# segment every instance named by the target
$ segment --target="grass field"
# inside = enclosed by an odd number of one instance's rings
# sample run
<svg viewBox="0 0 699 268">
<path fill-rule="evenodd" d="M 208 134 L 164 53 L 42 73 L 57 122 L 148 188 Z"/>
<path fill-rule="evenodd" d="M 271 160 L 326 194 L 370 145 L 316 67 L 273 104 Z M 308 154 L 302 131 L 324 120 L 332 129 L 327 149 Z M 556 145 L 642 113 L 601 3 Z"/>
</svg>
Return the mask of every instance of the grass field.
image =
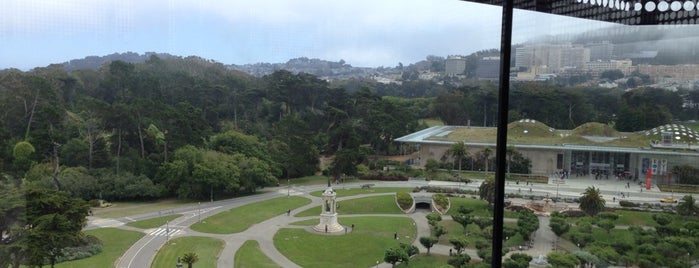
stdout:
<svg viewBox="0 0 699 268">
<path fill-rule="evenodd" d="M 465 237 L 468 242 L 468 248 L 475 248 L 477 240 L 486 240 L 476 234 L 482 233 L 480 229 L 477 225 L 473 224 L 468 225 L 466 229 L 469 235 L 465 235 L 463 227 L 458 223 L 452 220 L 443 220 L 438 224 L 444 226 L 448 233 L 439 238 L 438 244 L 452 246 L 448 239 L 459 237 Z M 516 246 L 521 244 L 523 240 L 520 234 L 508 238 L 507 242 L 504 244 L 504 248 L 512 246 Z M 505 226 L 516 227 L 516 223 L 510 222 L 505 222 L 504 224 Z M 489 240 L 486 241 L 490 244 Z"/>
<path fill-rule="evenodd" d="M 340 188 L 334 188 L 336 193 L 336 197 L 343 197 L 356 195 L 369 194 L 384 193 L 407 192 L 412 192 L 413 188 L 387 187 L 380 187 L 378 188 L 371 188 L 367 189 L 357 188 L 344 189 Z M 316 192 L 309 193 L 314 196 L 320 197 L 323 191 L 316 191 Z"/>
<path fill-rule="evenodd" d="M 346 200 L 338 202 L 338 208 L 337 210 L 338 214 L 404 214 L 397 205 L 395 201 L 395 195 L 384 195 L 382 196 L 374 196 L 354 199 Z M 316 206 L 301 212 L 295 215 L 296 217 L 315 216 L 319 215 L 321 211 L 321 206 Z"/>
<path fill-rule="evenodd" d="M 171 215 L 155 218 L 139 221 L 127 223 L 126 225 L 133 227 L 144 229 L 153 228 L 161 226 L 166 224 L 167 221 L 170 221 L 183 215 L 179 214 L 174 214 L 172 215 Z"/>
<path fill-rule="evenodd" d="M 282 267 L 278 265 L 268 257 L 260 250 L 258 241 L 252 240 L 247 240 L 238 250 L 235 255 L 235 267 L 242 268 L 271 268 Z"/>
<path fill-rule="evenodd" d="M 235 208 L 212 216 L 192 225 L 191 229 L 197 231 L 207 233 L 228 234 L 241 232 L 247 229 L 251 226 L 273 217 L 284 214 L 289 209 L 294 209 L 310 203 L 312 201 L 302 197 L 293 196 L 289 197 L 281 197 L 254 203 Z"/>
<path fill-rule="evenodd" d="M 158 251 L 151 267 L 154 268 L 170 268 L 175 266 L 178 256 L 181 257 L 186 253 L 193 252 L 197 254 L 200 260 L 193 265 L 195 267 L 216 267 L 218 257 L 224 245 L 224 241 L 218 239 L 205 237 L 179 237 L 171 240 Z"/>
<path fill-rule="evenodd" d="M 103 251 L 96 255 L 83 259 L 61 263 L 55 265 L 56 268 L 82 268 L 105 267 L 114 267 L 117 259 L 134 243 L 144 236 L 144 234 L 139 232 L 122 230 L 114 228 L 102 228 L 98 229 L 85 231 L 85 233 L 98 237 L 103 243 Z"/>
<path fill-rule="evenodd" d="M 377 260 L 383 260 L 384 251 L 391 247 L 397 247 L 399 242 L 412 243 L 416 235 L 416 228 L 412 219 L 401 217 L 355 217 L 342 221 L 346 225 L 355 224 L 354 231 L 346 235 L 326 235 L 310 233 L 302 229 L 284 228 L 275 234 L 274 243 L 281 253 L 294 262 L 301 266 L 310 268 L 317 267 L 336 267 L 340 268 L 347 267 L 369 267 L 375 265 Z M 399 240 L 393 240 L 394 233 L 398 233 Z"/>
<path fill-rule="evenodd" d="M 161 211 L 166 211 L 185 206 L 192 206 L 198 204 L 195 202 L 172 200 L 161 200 L 163 201 L 143 202 L 118 202 L 112 203 L 112 206 L 105 208 L 93 208 L 92 211 L 95 216 L 103 218 L 117 218 L 146 213 Z"/>
<path fill-rule="evenodd" d="M 414 268 L 423 268 L 446 267 L 453 267 L 448 265 L 449 256 L 432 254 L 428 256 L 425 252 L 424 254 L 419 254 L 410 259 L 409 264 L 401 263 L 395 266 L 398 268 L 403 268 L 407 267 Z"/>
<path fill-rule="evenodd" d="M 461 206 L 472 209 L 473 210 L 472 215 L 482 217 L 492 217 L 492 213 L 489 209 L 486 201 L 478 199 L 467 197 L 466 198 L 450 197 L 450 203 L 451 203 L 449 211 L 446 213 L 449 215 L 453 215 L 458 213 L 458 208 Z M 516 212 L 504 210 L 504 216 L 507 218 L 518 218 L 518 213 Z"/>
</svg>

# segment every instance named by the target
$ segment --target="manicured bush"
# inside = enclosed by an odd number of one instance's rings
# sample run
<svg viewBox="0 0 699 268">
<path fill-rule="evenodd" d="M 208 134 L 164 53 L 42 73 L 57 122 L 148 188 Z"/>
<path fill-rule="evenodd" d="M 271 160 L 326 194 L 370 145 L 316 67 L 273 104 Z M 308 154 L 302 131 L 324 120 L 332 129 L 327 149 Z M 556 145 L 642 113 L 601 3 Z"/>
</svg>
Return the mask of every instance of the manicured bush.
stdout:
<svg viewBox="0 0 699 268">
<path fill-rule="evenodd" d="M 447 197 L 445 195 L 441 194 L 435 194 L 433 197 L 434 202 L 439 206 L 444 209 L 446 209 L 448 205 L 449 202 Z"/>
<path fill-rule="evenodd" d="M 409 193 L 405 192 L 397 192 L 396 195 L 397 202 L 401 209 L 406 210 L 410 208 L 412 206 L 413 202 L 412 196 Z"/>
<path fill-rule="evenodd" d="M 626 207 L 638 207 L 638 204 L 635 203 L 630 201 L 625 200 L 621 200 L 620 202 L 619 200 L 619 206 Z"/>
</svg>

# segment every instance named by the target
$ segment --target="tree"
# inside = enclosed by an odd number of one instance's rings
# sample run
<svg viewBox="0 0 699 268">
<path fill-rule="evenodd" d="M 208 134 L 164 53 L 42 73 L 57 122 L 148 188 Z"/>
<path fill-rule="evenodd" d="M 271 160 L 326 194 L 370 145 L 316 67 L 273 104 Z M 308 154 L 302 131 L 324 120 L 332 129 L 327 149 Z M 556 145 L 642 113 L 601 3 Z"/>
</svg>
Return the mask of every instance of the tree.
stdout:
<svg viewBox="0 0 699 268">
<path fill-rule="evenodd" d="M 678 214 L 686 216 L 690 215 L 694 215 L 697 211 L 698 209 L 696 204 L 696 200 L 694 199 L 692 195 L 685 195 L 680 201 L 676 207 L 677 208 L 675 208 Z"/>
<path fill-rule="evenodd" d="M 526 254 L 522 253 L 512 253 L 503 263 L 503 267 L 508 268 L 527 268 L 532 259 L 532 257 Z"/>
<path fill-rule="evenodd" d="M 529 240 L 531 234 L 539 228 L 539 220 L 535 214 L 527 211 L 520 214 L 518 218 L 517 224 L 520 233 L 525 240 Z"/>
<path fill-rule="evenodd" d="M 491 154 L 492 156 L 492 151 L 488 146 L 481 151 L 481 155 L 484 160 L 484 164 L 485 170 L 483 171 L 488 172 L 489 170 L 489 161 Z"/>
<path fill-rule="evenodd" d="M 480 199 L 485 200 L 487 201 L 489 206 L 494 202 L 495 196 L 495 181 L 494 176 L 491 175 L 483 181 L 479 187 L 479 195 Z"/>
<path fill-rule="evenodd" d="M 466 147 L 463 141 L 459 141 L 459 142 L 454 143 L 447 152 L 451 155 L 451 157 L 455 159 L 458 163 L 458 170 L 461 171 L 462 162 L 463 158 L 467 156 L 468 152 Z"/>
<path fill-rule="evenodd" d="M 452 219 L 463 227 L 464 232 L 465 234 L 467 229 L 466 229 L 469 224 L 473 222 L 473 216 L 459 213 L 459 214 L 452 215 Z"/>
<path fill-rule="evenodd" d="M 671 223 L 672 221 L 672 216 L 662 213 L 660 214 L 654 214 L 653 213 L 652 218 L 657 224 L 661 226 L 665 226 Z"/>
<path fill-rule="evenodd" d="M 457 268 L 461 268 L 468 267 L 469 262 L 471 261 L 471 257 L 467 254 L 458 254 L 448 260 L 448 264 L 452 266 Z"/>
<path fill-rule="evenodd" d="M 430 226 L 434 226 L 443 219 L 439 213 L 430 213 L 426 215 L 426 216 L 428 223 Z"/>
<path fill-rule="evenodd" d="M 390 248 L 385 251 L 384 257 L 384 261 L 392 264 L 392 267 L 396 267 L 395 266 L 397 262 L 402 262 L 408 259 L 409 257 L 407 253 L 401 248 L 400 247 L 398 248 Z"/>
<path fill-rule="evenodd" d="M 605 209 L 605 201 L 601 196 L 599 188 L 595 188 L 594 186 L 589 186 L 582 195 L 579 206 L 582 211 L 591 216 L 593 216 Z"/>
<path fill-rule="evenodd" d="M 457 254 L 461 254 L 463 250 L 467 247 L 468 243 L 468 241 L 464 238 L 457 237 L 449 239 L 449 241 L 457 252 Z"/>
<path fill-rule="evenodd" d="M 33 159 L 33 155 L 36 151 L 33 145 L 26 141 L 21 141 L 14 145 L 12 154 L 13 156 L 13 164 L 15 169 L 23 175 L 31 166 L 35 162 Z"/>
<path fill-rule="evenodd" d="M 612 70 L 608 70 L 604 71 L 600 74 L 600 79 L 606 79 L 612 81 L 619 79 L 624 77 L 624 73 L 620 70 L 616 69 Z"/>
<path fill-rule="evenodd" d="M 569 268 L 574 268 L 577 264 L 581 263 L 580 262 L 576 256 L 572 254 L 568 253 L 550 252 L 547 256 L 547 261 L 552 267 Z"/>
<path fill-rule="evenodd" d="M 427 247 L 427 253 L 429 256 L 431 247 L 438 242 L 438 239 L 435 237 L 420 237 L 419 241 L 426 249 Z"/>
<path fill-rule="evenodd" d="M 559 216 L 552 216 L 550 219 L 549 226 L 554 233 L 557 237 L 556 246 L 558 245 L 557 241 L 561 236 L 569 231 L 571 227 L 571 225 L 565 221 L 565 219 Z"/>
<path fill-rule="evenodd" d="M 188 266 L 188 268 L 192 268 L 194 263 L 196 263 L 199 259 L 198 255 L 194 252 L 187 252 L 189 253 L 185 253 L 182 258 L 181 261 L 187 264 Z"/>
<path fill-rule="evenodd" d="M 438 240 L 442 235 L 447 234 L 446 228 L 443 228 L 445 227 L 440 225 L 436 225 L 434 226 L 433 226 L 432 230 L 434 234 L 434 235 Z"/>
<path fill-rule="evenodd" d="M 615 229 L 615 225 L 613 221 L 609 220 L 602 220 L 597 223 L 597 224 L 600 228 L 604 229 L 607 233 L 608 234 L 610 233 L 611 229 Z"/>
<path fill-rule="evenodd" d="M 44 189 L 27 189 L 25 193 L 27 204 L 27 226 L 31 226 L 27 231 L 26 241 L 25 239 L 26 247 L 27 264 L 31 266 L 42 266 L 47 259 L 52 268 L 59 257 L 63 256 L 63 248 L 74 244 L 79 240 L 82 235 L 82 228 L 86 225 L 88 206 L 83 200 L 69 197 L 68 193 Z"/>
</svg>

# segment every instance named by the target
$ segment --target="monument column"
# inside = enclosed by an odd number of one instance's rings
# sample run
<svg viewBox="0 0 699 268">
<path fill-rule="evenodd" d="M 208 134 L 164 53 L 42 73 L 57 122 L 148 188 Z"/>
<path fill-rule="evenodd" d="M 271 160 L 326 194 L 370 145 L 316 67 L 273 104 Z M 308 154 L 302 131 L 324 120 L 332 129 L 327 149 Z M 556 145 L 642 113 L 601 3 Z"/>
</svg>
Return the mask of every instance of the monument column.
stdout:
<svg viewBox="0 0 699 268">
<path fill-rule="evenodd" d="M 328 188 L 323 192 L 321 197 L 323 202 L 321 208 L 320 220 L 319 224 L 313 227 L 314 230 L 318 232 L 325 232 L 329 233 L 338 232 L 344 232 L 344 227 L 337 222 L 336 201 L 336 194 L 332 187 L 328 185 Z"/>
</svg>

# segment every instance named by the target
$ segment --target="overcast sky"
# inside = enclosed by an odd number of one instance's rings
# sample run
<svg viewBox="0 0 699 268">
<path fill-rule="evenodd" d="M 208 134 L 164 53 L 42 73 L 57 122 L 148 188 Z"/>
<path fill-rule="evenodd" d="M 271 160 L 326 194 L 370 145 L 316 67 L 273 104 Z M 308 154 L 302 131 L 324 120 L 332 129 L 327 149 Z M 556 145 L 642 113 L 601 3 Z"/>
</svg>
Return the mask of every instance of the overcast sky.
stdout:
<svg viewBox="0 0 699 268">
<path fill-rule="evenodd" d="M 117 52 L 157 52 L 183 56 L 195 55 L 227 64 L 241 64 L 263 62 L 283 62 L 296 57 L 318 58 L 335 61 L 342 59 L 354 66 L 395 66 L 400 62 L 407 64 L 422 60 L 428 55 L 446 56 L 456 54 L 466 55 L 479 50 L 499 47 L 501 8 L 452 0 L 243 0 L 221 1 L 193 0 L 2 0 L 0 4 L 0 69 L 13 67 L 25 70 L 93 55 L 101 56 Z M 557 34 L 566 31 L 578 32 L 603 27 L 604 23 L 590 22 L 550 15 L 537 15 L 527 12 L 516 12 L 514 38 L 517 43 L 539 34 Z"/>
</svg>

